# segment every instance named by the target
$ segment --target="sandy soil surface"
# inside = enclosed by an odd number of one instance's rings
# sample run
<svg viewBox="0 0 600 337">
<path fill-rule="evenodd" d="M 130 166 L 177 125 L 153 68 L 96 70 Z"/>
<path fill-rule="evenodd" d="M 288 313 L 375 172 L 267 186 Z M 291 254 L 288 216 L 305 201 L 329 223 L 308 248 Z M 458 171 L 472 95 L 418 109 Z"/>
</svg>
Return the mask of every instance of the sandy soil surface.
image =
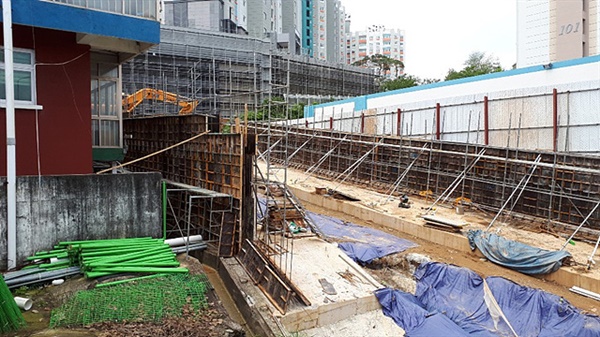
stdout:
<svg viewBox="0 0 600 337">
<path fill-rule="evenodd" d="M 484 277 L 491 276 L 502 276 L 522 285 L 542 289 L 563 297 L 579 308 L 592 313 L 597 313 L 600 308 L 600 302 L 573 293 L 563 286 L 498 266 L 474 254 L 463 253 L 410 236 L 404 233 L 386 228 L 375 223 L 368 222 L 340 213 L 307 205 L 307 209 L 313 212 L 335 216 L 341 219 L 362 225 L 370 226 L 418 243 L 419 246 L 408 251 L 430 256 L 433 260 L 457 265 L 471 269 Z M 396 215 L 408 221 L 419 223 L 423 223 L 421 217 L 433 202 L 430 197 L 428 201 L 423 197 L 412 195 L 410 197 L 412 207 L 408 209 L 398 208 L 398 198 L 393 198 L 386 203 L 387 195 L 364 189 L 348 184 L 341 184 L 316 177 L 307 177 L 304 172 L 289 168 L 287 172 L 287 184 L 291 186 L 302 187 L 309 190 L 319 187 L 331 188 L 359 199 L 355 202 L 388 214 Z M 500 228 L 500 235 L 510 239 L 548 250 L 559 250 L 566 240 L 549 234 L 534 232 L 517 228 L 522 222 L 501 218 L 491 227 L 494 231 Z M 485 229 L 495 214 L 487 214 L 476 209 L 467 208 L 463 215 L 458 215 L 454 208 L 438 204 L 435 208 L 435 215 L 468 225 L 465 229 Z M 600 271 L 597 266 L 588 271 L 584 266 L 593 249 L 593 245 L 577 241 L 575 245 L 567 245 L 566 249 L 573 255 L 575 261 L 582 265 L 569 267 L 578 272 L 587 273 L 591 276 L 600 279 Z M 390 283 L 385 281 L 385 275 L 393 272 L 386 272 L 386 267 L 376 269 L 372 271 L 376 276 L 382 278 L 382 283 Z"/>
</svg>

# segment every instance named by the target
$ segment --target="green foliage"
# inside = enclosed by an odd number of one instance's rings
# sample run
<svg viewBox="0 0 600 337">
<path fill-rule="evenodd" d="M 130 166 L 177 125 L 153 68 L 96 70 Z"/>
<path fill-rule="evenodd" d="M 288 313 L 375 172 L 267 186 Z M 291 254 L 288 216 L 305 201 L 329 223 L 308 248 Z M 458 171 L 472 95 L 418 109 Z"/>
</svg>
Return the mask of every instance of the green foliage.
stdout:
<svg viewBox="0 0 600 337">
<path fill-rule="evenodd" d="M 464 64 L 465 67 L 459 71 L 452 69 L 449 70 L 445 78 L 446 81 L 455 79 L 464 78 L 486 74 L 491 73 L 505 71 L 500 65 L 497 58 L 490 55 L 489 56 L 482 52 L 472 52 L 467 60 Z"/>
<path fill-rule="evenodd" d="M 304 117 L 304 108 L 305 104 L 301 103 L 292 105 L 288 105 L 282 97 L 273 97 L 270 102 L 268 99 L 263 101 L 260 107 L 257 111 L 248 111 L 248 121 L 260 121 L 269 119 L 273 120 L 278 119 L 285 119 L 287 114 L 287 119 L 296 119 Z M 239 118 L 245 118 L 242 114 Z"/>
<path fill-rule="evenodd" d="M 387 80 L 383 82 L 380 86 L 381 91 L 388 91 L 395 90 L 417 86 L 425 84 L 435 83 L 440 81 L 437 79 L 422 79 L 416 76 L 404 74 L 392 80 Z"/>
<path fill-rule="evenodd" d="M 383 76 L 394 67 L 395 71 L 395 76 L 397 78 L 399 70 L 404 68 L 403 62 L 389 57 L 384 55 L 376 54 L 371 56 L 367 56 L 364 58 L 353 63 L 352 65 L 359 66 L 372 67 L 378 69 L 378 76 Z"/>
</svg>

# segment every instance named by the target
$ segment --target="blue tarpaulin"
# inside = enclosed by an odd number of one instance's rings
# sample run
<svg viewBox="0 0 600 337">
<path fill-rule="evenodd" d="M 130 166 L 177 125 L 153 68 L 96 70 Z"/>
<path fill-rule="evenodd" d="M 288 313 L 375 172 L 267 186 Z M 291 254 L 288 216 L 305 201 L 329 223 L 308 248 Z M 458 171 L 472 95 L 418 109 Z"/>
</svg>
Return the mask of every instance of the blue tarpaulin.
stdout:
<svg viewBox="0 0 600 337">
<path fill-rule="evenodd" d="M 407 249 L 418 246 L 414 242 L 400 238 L 376 229 L 362 226 L 341 220 L 333 217 L 312 213 L 310 213 L 311 218 L 325 235 L 340 241 L 339 246 L 346 254 L 356 261 L 362 263 L 370 263 L 374 259 L 401 252 Z"/>
<path fill-rule="evenodd" d="M 470 230 L 467 234 L 472 251 L 477 247 L 487 259 L 495 263 L 520 272 L 531 275 L 552 273 L 560 268 L 562 264 L 562 260 L 572 255 L 565 251 L 549 251 L 534 247 L 518 242 L 506 239 L 493 233 L 485 232 L 481 230 Z"/>
<path fill-rule="evenodd" d="M 418 246 L 414 242 L 400 238 L 376 229 L 362 226 L 341 220 L 334 217 L 319 214 L 311 212 L 307 212 L 307 214 L 325 236 L 332 238 L 340 242 L 338 245 L 349 257 L 358 262 L 365 264 L 371 263 L 374 259 L 401 252 L 407 249 Z M 259 199 L 258 204 L 260 209 L 258 214 L 266 214 L 266 199 Z"/>
<path fill-rule="evenodd" d="M 582 313 L 567 301 L 555 295 L 540 290 L 521 286 L 501 277 L 489 277 L 484 279 L 467 269 L 440 263 L 427 263 L 421 265 L 414 274 L 417 281 L 417 290 L 415 296 L 395 290 L 386 289 L 378 290 L 376 295 L 382 306 L 384 314 L 393 318 L 395 322 L 405 330 L 408 336 L 424 336 L 418 330 L 426 324 L 431 336 L 450 336 L 456 333 L 446 334 L 442 331 L 452 331 L 445 322 L 425 319 L 436 313 L 441 313 L 467 336 L 512 336 L 516 334 L 521 337 L 577 336 L 586 337 L 600 336 L 600 317 Z M 484 299 L 487 291 L 494 300 L 492 304 Z M 506 321 L 502 317 L 498 318 L 498 311 L 505 317 Z"/>
<path fill-rule="evenodd" d="M 464 331 L 443 314 L 436 312 L 431 313 L 422 307 L 422 304 L 417 300 L 415 296 L 401 291 L 388 288 L 376 290 L 375 294 L 381 305 L 384 315 L 392 318 L 398 326 L 402 327 L 406 331 L 406 336 L 413 337 L 431 337 L 435 336 L 454 337 L 458 337 L 469 336 Z"/>
</svg>

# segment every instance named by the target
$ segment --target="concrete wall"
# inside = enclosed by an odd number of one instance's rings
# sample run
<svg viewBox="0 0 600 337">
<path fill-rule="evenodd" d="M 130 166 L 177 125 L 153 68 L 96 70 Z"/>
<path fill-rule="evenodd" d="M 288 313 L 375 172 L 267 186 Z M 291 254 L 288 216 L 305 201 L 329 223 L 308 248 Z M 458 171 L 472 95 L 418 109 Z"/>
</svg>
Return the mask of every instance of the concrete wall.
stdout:
<svg viewBox="0 0 600 337">
<path fill-rule="evenodd" d="M 22 176 L 17 178 L 17 266 L 22 266 L 28 256 L 42 250 L 48 250 L 59 241 L 83 240 L 150 236 L 158 237 L 162 234 L 161 209 L 161 175 L 157 173 L 138 173 L 134 174 L 104 175 L 37 176 Z M 0 236 L 0 270 L 4 270 L 7 265 L 6 193 L 5 176 L 0 181 Z"/>
</svg>

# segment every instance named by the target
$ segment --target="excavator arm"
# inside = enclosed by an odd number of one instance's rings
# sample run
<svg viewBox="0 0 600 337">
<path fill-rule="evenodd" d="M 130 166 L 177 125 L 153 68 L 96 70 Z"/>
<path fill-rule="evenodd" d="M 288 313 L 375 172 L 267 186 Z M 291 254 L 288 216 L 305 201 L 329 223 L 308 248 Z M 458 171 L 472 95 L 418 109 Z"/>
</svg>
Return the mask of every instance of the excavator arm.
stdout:
<svg viewBox="0 0 600 337">
<path fill-rule="evenodd" d="M 162 101 L 178 105 L 181 108 L 178 115 L 187 115 L 192 113 L 198 105 L 198 100 L 191 99 L 172 93 L 150 88 L 145 88 L 139 90 L 133 94 L 127 96 L 123 98 L 122 103 L 124 112 L 131 114 L 135 108 L 141 104 L 145 100 L 155 100 Z"/>
</svg>

